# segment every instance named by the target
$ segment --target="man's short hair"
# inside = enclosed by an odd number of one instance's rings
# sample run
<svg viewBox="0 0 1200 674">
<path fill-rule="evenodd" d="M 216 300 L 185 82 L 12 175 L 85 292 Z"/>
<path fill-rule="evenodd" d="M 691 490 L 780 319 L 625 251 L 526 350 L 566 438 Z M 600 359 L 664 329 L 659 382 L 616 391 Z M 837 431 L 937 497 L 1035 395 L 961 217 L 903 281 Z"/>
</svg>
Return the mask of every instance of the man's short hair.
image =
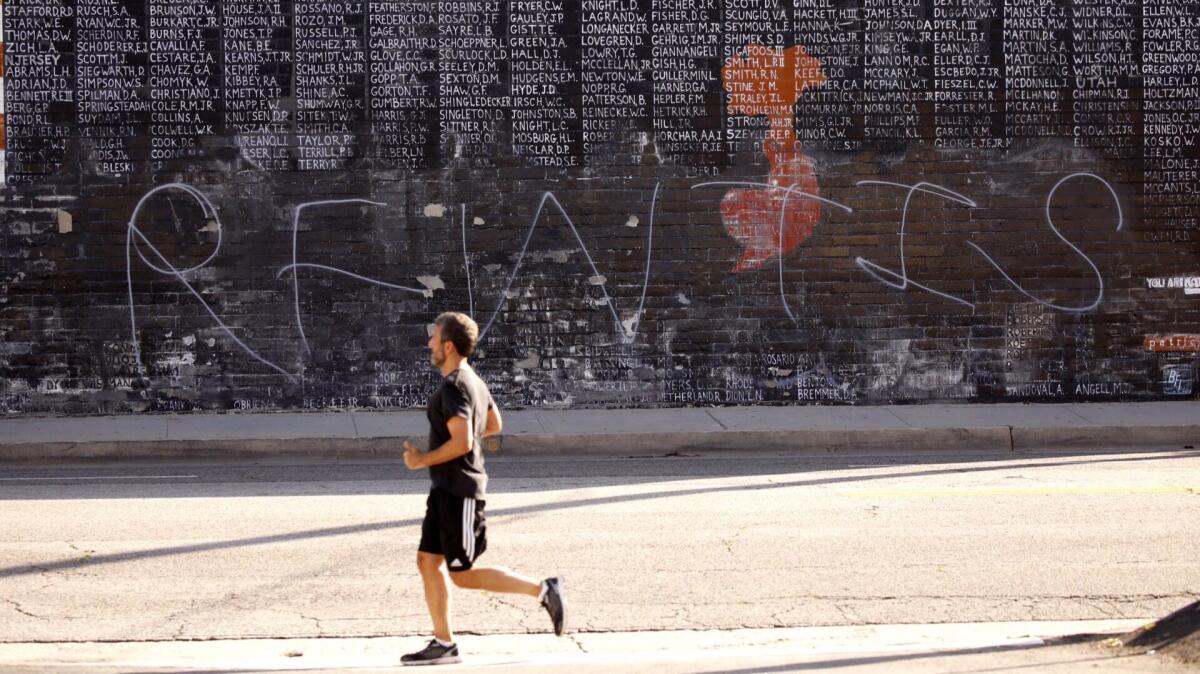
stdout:
<svg viewBox="0 0 1200 674">
<path fill-rule="evenodd" d="M 474 353 L 477 343 L 479 332 L 478 326 L 474 320 L 465 314 L 457 312 L 446 312 L 438 316 L 435 320 L 435 325 L 440 326 L 442 339 L 453 343 L 459 355 L 463 357 L 469 357 Z"/>
</svg>

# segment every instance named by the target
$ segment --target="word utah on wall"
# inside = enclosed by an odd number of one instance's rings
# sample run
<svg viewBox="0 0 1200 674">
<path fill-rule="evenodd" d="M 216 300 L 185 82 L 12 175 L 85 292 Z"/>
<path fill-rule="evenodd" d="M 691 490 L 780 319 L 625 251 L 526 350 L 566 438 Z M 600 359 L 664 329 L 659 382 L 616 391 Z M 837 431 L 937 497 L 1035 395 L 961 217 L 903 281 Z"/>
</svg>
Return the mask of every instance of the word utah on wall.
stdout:
<svg viewBox="0 0 1200 674">
<path fill-rule="evenodd" d="M 606 406 L 1193 398 L 1200 341 L 1200 3 L 1159 0 L 330 0 L 4 0 L 3 22 L 3 185 L 0 197 L 0 409 L 10 414 L 420 406 L 434 383 L 424 347 L 428 323 L 445 309 L 471 312 L 484 332 L 478 361 L 505 405 Z"/>
</svg>

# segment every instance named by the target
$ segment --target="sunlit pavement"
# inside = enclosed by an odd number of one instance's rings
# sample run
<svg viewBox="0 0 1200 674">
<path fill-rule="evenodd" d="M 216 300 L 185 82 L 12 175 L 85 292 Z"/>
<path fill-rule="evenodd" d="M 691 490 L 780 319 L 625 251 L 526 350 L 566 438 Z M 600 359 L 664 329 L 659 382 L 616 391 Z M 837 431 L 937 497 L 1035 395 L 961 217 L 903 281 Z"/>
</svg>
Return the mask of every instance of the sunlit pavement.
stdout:
<svg viewBox="0 0 1200 674">
<path fill-rule="evenodd" d="M 902 672 L 964 672 L 985 668 L 990 671 L 1075 672 L 1084 667 L 1099 672 L 1174 671 L 1169 664 L 1149 658 L 1117 658 L 1095 643 L 1062 646 L 1048 645 L 1047 640 L 1066 635 L 1125 632 L 1140 625 L 1138 621 L 1061 622 L 875 626 L 789 629 L 575 634 L 559 639 L 545 635 L 460 635 L 463 663 L 440 667 L 436 671 L 589 672 L 777 672 L 830 668 L 840 671 Z M 0 645 L 0 668 L 5 671 L 88 672 L 204 671 L 209 672 L 270 671 L 400 671 L 398 656 L 421 645 L 417 637 L 365 639 L 314 639 Z"/>
</svg>

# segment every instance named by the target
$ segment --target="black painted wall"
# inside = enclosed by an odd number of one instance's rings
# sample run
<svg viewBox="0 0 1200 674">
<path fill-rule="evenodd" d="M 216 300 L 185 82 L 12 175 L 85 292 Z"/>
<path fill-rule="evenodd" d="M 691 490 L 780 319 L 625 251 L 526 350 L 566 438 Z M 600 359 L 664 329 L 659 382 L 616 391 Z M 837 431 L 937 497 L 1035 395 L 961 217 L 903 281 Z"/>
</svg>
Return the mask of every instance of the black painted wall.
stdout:
<svg viewBox="0 0 1200 674">
<path fill-rule="evenodd" d="M 469 310 L 486 331 L 478 363 L 505 406 L 641 407 L 686 405 L 1193 399 L 1200 330 L 1199 131 L 1200 121 L 1200 3 L 1147 0 L 506 0 L 331 2 L 216 0 L 6 0 L 4 11 L 5 187 L 0 198 L 0 410 L 12 414 L 422 406 L 435 380 L 425 349 L 426 326 L 441 310 Z"/>
</svg>

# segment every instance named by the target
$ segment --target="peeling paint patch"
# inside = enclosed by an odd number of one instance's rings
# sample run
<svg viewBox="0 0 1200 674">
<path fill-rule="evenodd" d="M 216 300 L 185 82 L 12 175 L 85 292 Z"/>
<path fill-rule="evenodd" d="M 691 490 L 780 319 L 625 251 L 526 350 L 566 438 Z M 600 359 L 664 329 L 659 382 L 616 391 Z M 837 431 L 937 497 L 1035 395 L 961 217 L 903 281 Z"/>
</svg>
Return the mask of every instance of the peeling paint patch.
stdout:
<svg viewBox="0 0 1200 674">
<path fill-rule="evenodd" d="M 635 215 L 631 215 L 625 223 L 626 227 L 634 228 L 638 227 L 639 223 L 639 218 Z"/>
<path fill-rule="evenodd" d="M 58 231 L 61 235 L 73 232 L 73 218 L 69 212 L 58 208 L 56 212 Z"/>
<path fill-rule="evenodd" d="M 483 218 L 479 217 L 474 217 L 473 220 L 473 224 L 476 225 L 481 225 L 485 224 L 485 222 Z"/>
<path fill-rule="evenodd" d="M 192 335 L 187 335 L 182 338 L 183 344 L 190 347 L 194 345 L 197 339 Z"/>
<path fill-rule="evenodd" d="M 524 260 L 530 263 L 549 260 L 558 263 L 567 263 L 574 250 L 550 250 L 548 251 L 527 251 L 524 255 Z M 512 254 L 511 259 L 515 261 L 522 255 L 518 252 Z"/>
<path fill-rule="evenodd" d="M 677 301 L 684 305 L 690 305 L 691 303 L 690 299 L 685 296 L 682 292 L 676 294 Z"/>
<path fill-rule="evenodd" d="M 607 278 L 602 275 L 596 275 L 589 277 L 588 282 L 592 285 L 602 285 L 607 282 Z"/>
<path fill-rule="evenodd" d="M 207 346 L 211 347 L 215 347 L 216 342 L 215 338 L 210 338 L 206 340 L 206 342 Z"/>
<path fill-rule="evenodd" d="M 195 354 L 191 353 L 186 353 L 166 358 L 158 363 L 161 366 L 187 366 L 195 364 Z"/>
<path fill-rule="evenodd" d="M 204 232 L 219 232 L 221 228 L 219 221 L 215 220 L 209 220 L 204 227 L 198 230 Z"/>
<path fill-rule="evenodd" d="M 445 283 L 437 276 L 427 276 L 429 275 L 416 277 L 416 280 L 427 288 L 424 294 L 427 297 L 432 297 L 435 290 L 445 290 Z"/>
<path fill-rule="evenodd" d="M 430 217 L 444 217 L 447 209 L 443 204 L 427 204 L 423 211 L 425 216 Z"/>
</svg>

